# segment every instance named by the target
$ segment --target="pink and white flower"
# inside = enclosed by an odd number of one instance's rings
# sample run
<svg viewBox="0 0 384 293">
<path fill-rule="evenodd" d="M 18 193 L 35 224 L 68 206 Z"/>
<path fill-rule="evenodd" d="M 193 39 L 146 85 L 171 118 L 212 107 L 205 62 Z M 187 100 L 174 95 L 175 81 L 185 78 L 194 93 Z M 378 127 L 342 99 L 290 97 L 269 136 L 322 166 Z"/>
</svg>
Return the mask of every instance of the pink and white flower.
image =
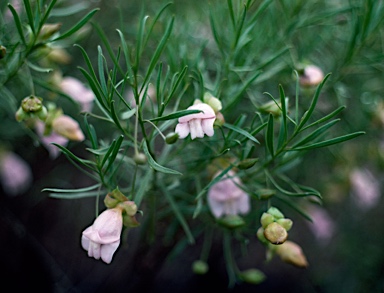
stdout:
<svg viewBox="0 0 384 293">
<path fill-rule="evenodd" d="M 101 213 L 95 220 L 92 226 L 88 227 L 83 231 L 82 236 L 81 243 L 83 248 L 88 251 L 88 256 L 97 259 L 97 260 L 101 258 L 107 264 L 111 263 L 113 255 L 117 249 L 120 244 L 120 237 L 123 225 L 122 209 L 118 207 L 119 208 L 108 209 Z"/>
<path fill-rule="evenodd" d="M 71 77 L 65 77 L 61 80 L 60 85 L 60 89 L 66 94 L 71 97 L 76 101 L 80 103 L 82 111 L 89 112 L 91 111 L 94 99 L 95 99 L 94 93 L 91 90 L 84 86 L 84 84 L 79 80 L 75 78 Z"/>
<path fill-rule="evenodd" d="M 240 178 L 236 176 L 235 172 L 231 170 L 218 182 L 211 186 L 208 192 L 208 202 L 211 212 L 217 219 L 224 215 L 232 215 L 245 214 L 249 212 L 250 208 L 250 199 L 248 194 L 238 186 L 242 185 Z M 219 171 L 214 177 L 218 176 L 220 173 Z"/>
<path fill-rule="evenodd" d="M 321 83 L 324 78 L 324 74 L 322 70 L 317 66 L 313 65 L 309 65 L 304 68 L 304 72 L 303 73 L 300 77 L 300 84 L 303 86 L 307 87 L 316 86 Z"/>
<path fill-rule="evenodd" d="M 210 136 L 214 135 L 213 123 L 214 124 L 216 117 L 214 110 L 207 104 L 203 103 L 199 103 L 191 106 L 186 109 L 189 110 L 201 110 L 202 112 L 194 114 L 187 115 L 179 118 L 175 131 L 180 136 L 178 137 L 182 139 L 186 137 L 190 134 L 192 140 L 197 137 L 202 139 L 205 135 Z"/>
<path fill-rule="evenodd" d="M 4 192 L 10 196 L 14 196 L 25 192 L 32 182 L 32 171 L 30 167 L 21 157 L 16 154 L 12 152 L 7 151 L 0 155 L 0 179 Z"/>
</svg>

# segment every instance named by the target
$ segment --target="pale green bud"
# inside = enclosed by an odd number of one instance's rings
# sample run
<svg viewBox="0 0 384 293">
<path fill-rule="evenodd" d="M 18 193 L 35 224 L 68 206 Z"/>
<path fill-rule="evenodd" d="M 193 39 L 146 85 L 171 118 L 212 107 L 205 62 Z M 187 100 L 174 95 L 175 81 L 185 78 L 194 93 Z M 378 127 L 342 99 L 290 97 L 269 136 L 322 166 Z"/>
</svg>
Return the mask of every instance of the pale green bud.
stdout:
<svg viewBox="0 0 384 293">
<path fill-rule="evenodd" d="M 233 229 L 241 227 L 245 225 L 245 222 L 242 217 L 241 217 L 237 215 L 227 215 L 223 218 L 221 218 L 217 220 L 219 224 L 220 224 L 228 228 Z"/>
<path fill-rule="evenodd" d="M 261 217 L 260 222 L 261 224 L 264 229 L 270 224 L 274 222 L 274 218 L 273 215 L 264 212 Z"/>
<path fill-rule="evenodd" d="M 192 267 L 192 271 L 196 274 L 202 275 L 207 273 L 209 269 L 208 264 L 205 262 L 201 260 L 197 260 L 193 262 Z"/>
<path fill-rule="evenodd" d="M 276 191 L 272 189 L 260 189 L 256 191 L 256 193 L 259 197 L 262 200 L 266 200 L 270 198 L 277 193 L 276 192 Z"/>
<path fill-rule="evenodd" d="M 287 218 L 283 218 L 285 219 L 278 219 L 276 222 L 282 226 L 286 231 L 288 231 L 292 228 L 293 222 L 293 221 Z"/>
<path fill-rule="evenodd" d="M 220 100 L 219 99 L 215 97 L 211 94 L 207 92 L 206 92 L 203 99 L 204 103 L 208 104 L 213 109 L 215 113 L 219 112 L 222 108 L 222 104 Z"/>
<path fill-rule="evenodd" d="M 39 39 L 42 40 L 46 40 L 50 38 L 52 36 L 59 31 L 62 25 L 61 23 L 57 23 L 53 24 L 44 24 L 41 29 L 39 35 Z"/>
<path fill-rule="evenodd" d="M 141 153 L 136 153 L 133 158 L 134 162 L 139 165 L 143 165 L 146 164 L 147 160 L 147 158 L 145 154 Z"/>
<path fill-rule="evenodd" d="M 261 271 L 257 269 L 249 269 L 239 273 L 239 277 L 244 281 L 251 284 L 259 284 L 263 282 L 266 278 L 265 274 Z"/>
<path fill-rule="evenodd" d="M 165 142 L 168 144 L 172 144 L 176 142 L 179 138 L 179 137 L 178 133 L 172 132 L 168 134 L 167 134 L 165 138 Z"/>
<path fill-rule="evenodd" d="M 248 169 L 254 166 L 259 159 L 257 158 L 249 158 L 245 159 L 239 162 L 240 163 L 236 166 L 240 169 Z"/>
<path fill-rule="evenodd" d="M 284 216 L 280 211 L 280 210 L 274 207 L 270 207 L 267 212 L 268 213 L 272 215 L 273 215 L 276 220 L 279 219 L 284 218 Z"/>
<path fill-rule="evenodd" d="M 285 242 L 288 236 L 288 234 L 286 230 L 279 224 L 276 222 L 274 222 L 270 224 L 265 228 L 264 233 L 265 238 L 271 243 L 274 244 L 281 244 Z"/>
<path fill-rule="evenodd" d="M 264 233 L 264 228 L 262 227 L 260 227 L 257 231 L 256 235 L 260 242 L 264 244 L 268 244 L 270 242 L 265 238 Z"/>
<path fill-rule="evenodd" d="M 134 216 L 137 212 L 138 209 L 137 208 L 136 204 L 132 201 L 125 201 L 123 202 L 118 204 L 120 208 L 121 206 L 125 212 L 129 216 Z"/>
</svg>

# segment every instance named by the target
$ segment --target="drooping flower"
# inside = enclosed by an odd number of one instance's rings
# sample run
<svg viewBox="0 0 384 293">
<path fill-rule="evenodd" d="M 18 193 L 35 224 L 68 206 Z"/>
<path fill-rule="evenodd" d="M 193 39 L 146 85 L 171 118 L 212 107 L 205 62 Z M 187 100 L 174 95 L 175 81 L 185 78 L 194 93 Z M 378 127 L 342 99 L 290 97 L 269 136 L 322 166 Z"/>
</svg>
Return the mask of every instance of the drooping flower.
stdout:
<svg viewBox="0 0 384 293">
<path fill-rule="evenodd" d="M 239 187 L 242 184 L 240 178 L 236 175 L 234 171 L 230 170 L 220 181 L 212 185 L 208 192 L 208 202 L 211 212 L 217 219 L 224 215 L 228 216 L 248 213 L 250 209 L 250 202 L 249 195 Z M 218 176 L 220 173 L 219 171 L 214 177 Z"/>
<path fill-rule="evenodd" d="M 30 167 L 21 157 L 14 153 L 9 151 L 0 154 L 0 180 L 3 187 L 4 192 L 9 195 L 14 196 L 20 194 L 25 191 L 31 185 L 32 181 L 32 172 Z"/>
<path fill-rule="evenodd" d="M 89 112 L 91 111 L 94 99 L 95 99 L 94 93 L 89 89 L 79 80 L 75 78 L 71 77 L 64 77 L 61 81 L 59 86 L 62 91 L 66 94 L 71 97 L 76 101 L 80 103 L 82 111 Z"/>
<path fill-rule="evenodd" d="M 115 207 L 117 208 L 108 209 L 103 212 L 97 217 L 92 225 L 83 231 L 82 236 L 81 242 L 83 249 L 88 250 L 88 256 L 97 259 L 97 260 L 101 258 L 107 264 L 111 263 L 113 255 L 117 249 L 120 244 L 120 237 L 123 225 L 122 207 Z"/>
<path fill-rule="evenodd" d="M 202 112 L 194 114 L 187 115 L 179 118 L 175 131 L 180 136 L 178 137 L 182 139 L 186 137 L 190 134 L 193 141 L 196 137 L 203 138 L 205 135 L 210 136 L 214 135 L 213 123 L 214 124 L 216 117 L 214 110 L 207 104 L 203 103 L 199 103 L 191 106 L 186 109 L 189 110 L 201 110 Z"/>
</svg>

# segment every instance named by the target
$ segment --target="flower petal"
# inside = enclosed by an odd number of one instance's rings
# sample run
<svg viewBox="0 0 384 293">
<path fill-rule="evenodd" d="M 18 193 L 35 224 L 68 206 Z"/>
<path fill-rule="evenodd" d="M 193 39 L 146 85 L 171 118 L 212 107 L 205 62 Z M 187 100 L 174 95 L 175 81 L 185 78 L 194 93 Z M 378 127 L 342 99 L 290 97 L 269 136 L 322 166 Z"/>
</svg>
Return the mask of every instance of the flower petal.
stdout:
<svg viewBox="0 0 384 293">
<path fill-rule="evenodd" d="M 180 139 L 183 139 L 188 136 L 189 132 L 190 132 L 188 123 L 180 123 L 176 125 L 175 133 L 176 132 L 178 134 Z"/>
<path fill-rule="evenodd" d="M 191 137 L 192 140 L 196 138 L 196 137 L 203 138 L 204 136 L 204 132 L 201 124 L 201 120 L 199 119 L 192 119 L 194 120 L 190 120 L 188 124 L 189 124 L 190 131 Z"/>
<path fill-rule="evenodd" d="M 101 248 L 101 258 L 104 262 L 108 264 L 111 263 L 113 255 L 117 249 L 120 243 L 120 240 L 117 241 L 109 244 L 102 245 Z"/>
<path fill-rule="evenodd" d="M 181 123 L 185 123 L 190 121 L 194 119 L 204 119 L 215 118 L 216 116 L 214 111 L 209 105 L 204 103 L 200 103 L 200 104 L 193 105 L 187 108 L 187 110 L 199 110 L 203 111 L 203 112 L 195 114 L 192 114 L 180 117 L 178 120 Z"/>
<path fill-rule="evenodd" d="M 214 135 L 214 131 L 213 127 L 215 120 L 215 118 L 210 118 L 206 119 L 203 119 L 201 124 L 204 132 L 207 136 L 211 136 L 210 137 Z"/>
</svg>

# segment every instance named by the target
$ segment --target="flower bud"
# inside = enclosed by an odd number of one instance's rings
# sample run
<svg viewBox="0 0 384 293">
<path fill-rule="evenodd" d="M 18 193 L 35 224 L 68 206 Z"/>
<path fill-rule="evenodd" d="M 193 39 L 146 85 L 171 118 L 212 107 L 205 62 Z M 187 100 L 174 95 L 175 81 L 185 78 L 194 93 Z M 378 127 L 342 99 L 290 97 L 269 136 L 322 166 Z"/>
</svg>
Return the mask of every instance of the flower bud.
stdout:
<svg viewBox="0 0 384 293">
<path fill-rule="evenodd" d="M 70 117 L 66 115 L 61 115 L 53 120 L 52 123 L 52 129 L 58 134 L 70 140 L 77 141 L 83 141 L 85 137 L 77 121 Z"/>
<path fill-rule="evenodd" d="M 272 189 L 260 189 L 256 191 L 257 196 L 258 194 L 259 199 L 264 200 L 266 200 L 270 198 L 277 193 L 276 192 L 276 191 Z"/>
<path fill-rule="evenodd" d="M 262 227 L 260 227 L 257 231 L 256 235 L 259 240 L 262 244 L 267 244 L 270 242 L 265 238 L 264 233 L 264 228 Z"/>
<path fill-rule="evenodd" d="M 312 87 L 316 86 L 321 83 L 324 77 L 323 71 L 317 66 L 313 65 L 309 65 L 305 66 L 300 75 L 300 84 L 305 87 Z"/>
<path fill-rule="evenodd" d="M 266 277 L 264 273 L 257 269 L 249 269 L 242 272 L 240 272 L 239 277 L 245 282 L 252 284 L 258 284 L 262 283 L 265 279 Z"/>
<path fill-rule="evenodd" d="M 117 188 L 115 189 L 111 192 L 108 193 L 107 196 L 112 198 L 118 201 L 119 202 L 124 202 L 128 200 L 128 198 Z"/>
<path fill-rule="evenodd" d="M 280 225 L 287 231 L 288 231 L 292 228 L 293 222 L 293 221 L 287 218 L 283 218 L 285 219 L 278 219 L 276 222 Z"/>
<path fill-rule="evenodd" d="M 39 39 L 42 40 L 46 40 L 50 38 L 52 36 L 59 31 L 62 25 L 61 23 L 57 23 L 53 24 L 44 24 L 41 29 L 39 35 Z"/>
<path fill-rule="evenodd" d="M 140 224 L 135 217 L 136 216 L 129 216 L 128 214 L 124 213 L 123 216 L 123 224 L 125 227 L 132 228 L 138 227 Z"/>
<path fill-rule="evenodd" d="M 274 222 L 270 224 L 265 228 L 264 233 L 265 238 L 271 243 L 274 244 L 281 244 L 285 242 L 288 236 L 288 234 L 286 230 L 279 224 L 276 222 Z"/>
<path fill-rule="evenodd" d="M 141 153 L 135 153 L 135 154 L 133 158 L 134 162 L 139 165 L 141 165 L 146 164 L 147 160 L 147 158 L 145 154 Z"/>
<path fill-rule="evenodd" d="M 259 107 L 260 112 L 269 113 L 276 117 L 280 116 L 282 113 L 281 107 L 282 107 L 281 103 L 280 102 L 276 103 L 275 101 L 270 101 Z M 287 98 L 286 101 L 286 105 L 288 101 L 288 99 Z"/>
<path fill-rule="evenodd" d="M 41 110 L 43 106 L 42 99 L 32 95 L 31 96 L 24 98 L 21 103 L 21 108 L 27 113 L 35 113 Z"/>
<path fill-rule="evenodd" d="M 248 169 L 254 166 L 259 159 L 257 158 L 248 158 L 243 160 L 236 166 L 240 169 Z"/>
<path fill-rule="evenodd" d="M 242 217 L 241 217 L 237 215 L 226 215 L 225 217 L 218 219 L 217 220 L 218 223 L 228 228 L 233 229 L 241 227 L 245 225 L 245 222 Z"/>
<path fill-rule="evenodd" d="M 274 222 L 274 218 L 273 215 L 264 212 L 262 215 L 260 220 L 261 224 L 264 229 L 270 224 Z"/>
<path fill-rule="evenodd" d="M 286 242 L 280 245 L 276 248 L 276 252 L 284 262 L 291 264 L 295 266 L 304 268 L 308 266 L 308 263 L 306 258 L 300 246 L 297 244 L 291 241 L 286 241 Z"/>
<path fill-rule="evenodd" d="M 284 216 L 280 211 L 280 210 L 274 207 L 270 207 L 267 212 L 268 213 L 274 216 L 275 220 L 279 219 L 284 218 Z"/>
<path fill-rule="evenodd" d="M 178 133 L 172 132 L 168 134 L 167 134 L 165 138 L 165 142 L 168 144 L 174 144 L 179 138 L 179 137 Z"/>
<path fill-rule="evenodd" d="M 197 260 L 193 262 L 192 267 L 192 271 L 196 274 L 202 275 L 207 273 L 209 269 L 208 264 L 205 262 L 201 260 Z"/>
<path fill-rule="evenodd" d="M 113 197 L 109 196 L 111 195 L 109 194 L 108 193 L 104 199 L 104 203 L 106 207 L 110 209 L 111 208 L 115 208 L 119 202 L 118 200 L 113 198 Z"/>
<path fill-rule="evenodd" d="M 215 113 L 217 113 L 222 109 L 222 105 L 221 101 L 217 98 L 215 97 L 211 94 L 207 92 L 204 95 L 203 99 L 204 103 L 208 104 L 213 109 Z"/>
<path fill-rule="evenodd" d="M 6 55 L 6 47 L 5 47 L 1 45 L 0 46 L 0 60 L 4 58 Z"/>
</svg>

